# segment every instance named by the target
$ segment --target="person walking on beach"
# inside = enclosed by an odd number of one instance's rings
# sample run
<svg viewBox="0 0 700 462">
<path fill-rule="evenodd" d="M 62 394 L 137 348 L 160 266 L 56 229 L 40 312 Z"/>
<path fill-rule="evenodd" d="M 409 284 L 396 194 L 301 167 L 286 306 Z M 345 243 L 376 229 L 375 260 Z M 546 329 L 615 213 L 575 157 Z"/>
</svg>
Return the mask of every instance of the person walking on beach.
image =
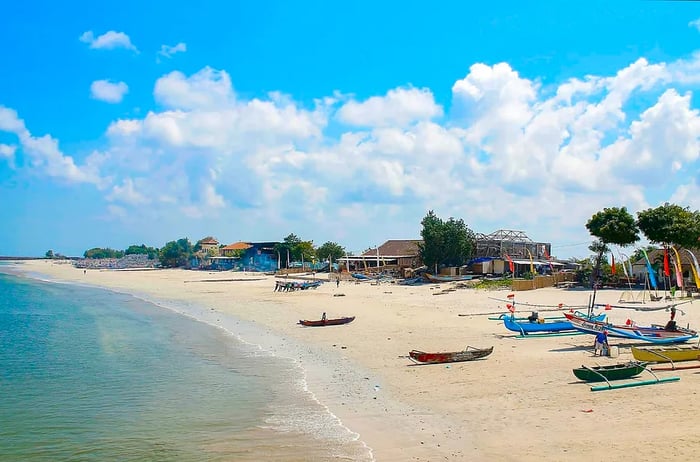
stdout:
<svg viewBox="0 0 700 462">
<path fill-rule="evenodd" d="M 339 287 L 340 281 L 340 276 L 338 276 L 336 280 L 336 287 Z"/>
<path fill-rule="evenodd" d="M 597 356 L 600 350 L 600 356 L 607 356 L 609 353 L 609 347 L 607 334 L 607 330 L 603 330 L 596 335 L 594 346 L 594 356 Z"/>
</svg>

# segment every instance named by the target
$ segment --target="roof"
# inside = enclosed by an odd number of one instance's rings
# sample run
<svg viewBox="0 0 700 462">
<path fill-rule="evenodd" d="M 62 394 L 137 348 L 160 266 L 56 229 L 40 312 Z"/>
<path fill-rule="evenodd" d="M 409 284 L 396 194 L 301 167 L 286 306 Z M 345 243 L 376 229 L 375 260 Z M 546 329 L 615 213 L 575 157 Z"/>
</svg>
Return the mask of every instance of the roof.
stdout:
<svg viewBox="0 0 700 462">
<path fill-rule="evenodd" d="M 245 242 L 235 242 L 237 243 L 230 244 L 222 248 L 221 250 L 245 250 L 250 248 L 253 246 L 249 243 Z"/>
<path fill-rule="evenodd" d="M 394 258 L 401 257 L 413 257 L 419 255 L 419 251 L 418 244 L 422 243 L 422 240 L 389 240 L 377 248 L 368 250 L 362 254 L 362 256 L 371 257 L 376 257 L 377 253 L 381 256 L 394 256 Z"/>
<path fill-rule="evenodd" d="M 217 245 L 220 243 L 216 239 L 210 236 L 200 239 L 199 244 L 202 244 Z"/>
</svg>

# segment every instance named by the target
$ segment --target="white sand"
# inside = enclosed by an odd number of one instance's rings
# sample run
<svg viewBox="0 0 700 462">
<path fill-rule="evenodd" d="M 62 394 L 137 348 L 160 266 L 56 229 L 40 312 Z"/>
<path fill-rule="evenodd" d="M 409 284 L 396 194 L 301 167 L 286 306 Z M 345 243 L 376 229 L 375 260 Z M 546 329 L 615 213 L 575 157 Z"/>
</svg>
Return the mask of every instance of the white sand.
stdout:
<svg viewBox="0 0 700 462">
<path fill-rule="evenodd" d="M 274 292 L 275 278 L 256 274 L 194 272 L 179 270 L 138 271 L 81 271 L 69 265 L 43 261 L 22 263 L 22 270 L 45 274 L 55 279 L 92 284 L 167 302 L 174 300 L 196 304 L 252 322 L 278 336 L 308 345 L 308 354 L 299 359 L 308 370 L 309 389 L 372 448 L 377 461 L 483 460 L 488 461 L 591 460 L 693 460 L 700 445 L 697 392 L 700 376 L 693 370 L 657 373 L 660 377 L 681 376 L 681 381 L 659 385 L 595 392 L 572 376 L 573 367 L 619 362 L 632 358 L 627 341 L 611 338 L 609 343 L 620 347 L 619 359 L 592 357 L 593 337 L 588 335 L 519 339 L 498 321 L 487 320 L 489 314 L 506 312 L 504 299 L 508 291 L 480 291 L 466 288 L 434 296 L 450 284 L 414 286 L 344 282 L 339 287 L 329 282 L 314 290 L 283 293 Z M 412 348 L 427 351 L 455 351 L 468 345 L 495 348 L 485 361 L 415 366 L 405 357 Z M 531 310 L 525 303 L 548 305 L 587 305 L 589 291 L 553 289 L 516 292 L 523 316 Z M 607 312 L 613 322 L 624 323 L 629 317 L 641 324 L 666 323 L 670 313 L 662 311 L 644 312 L 615 309 Z M 351 315 L 358 317 L 350 325 L 322 328 L 304 328 L 296 324 L 299 319 L 318 319 L 324 310 L 330 318 Z M 700 326 L 700 301 L 681 306 L 676 319 L 680 325 Z M 623 291 L 603 290 L 598 293 L 598 302 L 617 303 Z M 206 279 L 243 279 L 248 281 L 201 282 Z M 541 317 L 559 314 L 539 309 Z"/>
</svg>

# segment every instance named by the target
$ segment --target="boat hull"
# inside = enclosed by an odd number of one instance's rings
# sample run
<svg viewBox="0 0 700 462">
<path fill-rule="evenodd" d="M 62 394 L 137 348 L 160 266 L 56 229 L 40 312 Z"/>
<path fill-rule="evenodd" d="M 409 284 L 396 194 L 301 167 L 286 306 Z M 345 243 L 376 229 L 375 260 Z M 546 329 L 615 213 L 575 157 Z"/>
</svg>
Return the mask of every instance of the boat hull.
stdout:
<svg viewBox="0 0 700 462">
<path fill-rule="evenodd" d="M 628 363 L 602 366 L 588 367 L 584 366 L 573 369 L 573 373 L 578 379 L 589 382 L 597 382 L 629 379 L 638 375 L 646 369 L 646 363 L 642 362 L 633 361 Z"/>
<path fill-rule="evenodd" d="M 491 354 L 493 350 L 493 347 L 483 349 L 468 347 L 466 350 L 454 352 L 448 352 L 430 353 L 417 350 L 413 350 L 409 352 L 409 358 L 415 362 L 429 364 L 470 361 L 484 358 Z"/>
<path fill-rule="evenodd" d="M 319 320 L 300 320 L 297 324 L 308 327 L 321 327 L 347 324 L 353 321 L 356 318 L 354 317 L 346 317 L 333 319 Z"/>
<path fill-rule="evenodd" d="M 566 318 L 571 322 L 573 327 L 580 331 L 594 335 L 606 330 L 609 337 L 623 338 L 637 340 L 660 345 L 667 344 L 682 343 L 698 337 L 697 332 L 692 330 L 680 328 L 672 330 L 665 329 L 663 326 L 638 326 L 616 325 L 602 321 L 589 320 L 571 313 L 565 313 Z"/>
<path fill-rule="evenodd" d="M 540 322 L 520 321 L 510 316 L 506 315 L 503 319 L 504 325 L 508 330 L 519 333 L 522 335 L 527 335 L 533 333 L 546 333 L 553 332 L 576 331 L 570 320 L 565 318 L 562 320 L 545 320 L 545 322 Z M 606 315 L 604 313 L 592 318 L 598 321 L 604 321 Z"/>
<path fill-rule="evenodd" d="M 638 361 L 655 362 L 678 362 L 696 360 L 700 357 L 700 347 L 696 346 L 689 346 L 685 347 L 679 346 L 671 346 L 667 347 L 631 347 L 633 357 Z"/>
</svg>

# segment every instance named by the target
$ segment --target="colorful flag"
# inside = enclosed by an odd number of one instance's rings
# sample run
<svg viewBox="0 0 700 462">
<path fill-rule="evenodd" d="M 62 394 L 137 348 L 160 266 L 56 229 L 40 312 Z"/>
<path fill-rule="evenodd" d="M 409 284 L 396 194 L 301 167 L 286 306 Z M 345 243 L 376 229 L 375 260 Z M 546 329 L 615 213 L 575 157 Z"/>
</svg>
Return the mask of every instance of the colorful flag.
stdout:
<svg viewBox="0 0 700 462">
<path fill-rule="evenodd" d="M 645 258 L 647 271 L 648 273 L 649 281 L 651 285 L 654 289 L 658 289 L 658 286 L 655 273 L 648 257 L 647 253 L 644 249 L 640 249 L 642 252 Z"/>
<path fill-rule="evenodd" d="M 664 274 L 666 277 L 670 277 L 670 271 L 669 258 L 668 249 L 666 246 L 664 249 Z"/>
<path fill-rule="evenodd" d="M 509 263 L 510 272 L 513 273 L 514 273 L 514 263 L 510 256 L 507 254 L 505 254 L 506 257 Z"/>
<path fill-rule="evenodd" d="M 675 267 L 676 278 L 678 286 L 682 289 L 683 289 L 682 265 L 681 261 L 680 256 L 677 250 L 672 246 L 671 248 L 674 252 L 676 258 L 676 262 L 677 264 Z"/>
<path fill-rule="evenodd" d="M 693 261 L 693 265 L 691 265 L 691 269 L 693 273 L 695 284 L 696 282 L 696 287 L 700 288 L 700 266 L 698 265 L 698 261 L 695 255 L 691 250 L 685 249 L 690 255 Z"/>
<path fill-rule="evenodd" d="M 616 274 L 616 268 L 615 263 L 614 254 L 611 253 L 611 274 L 614 275 Z"/>
</svg>

